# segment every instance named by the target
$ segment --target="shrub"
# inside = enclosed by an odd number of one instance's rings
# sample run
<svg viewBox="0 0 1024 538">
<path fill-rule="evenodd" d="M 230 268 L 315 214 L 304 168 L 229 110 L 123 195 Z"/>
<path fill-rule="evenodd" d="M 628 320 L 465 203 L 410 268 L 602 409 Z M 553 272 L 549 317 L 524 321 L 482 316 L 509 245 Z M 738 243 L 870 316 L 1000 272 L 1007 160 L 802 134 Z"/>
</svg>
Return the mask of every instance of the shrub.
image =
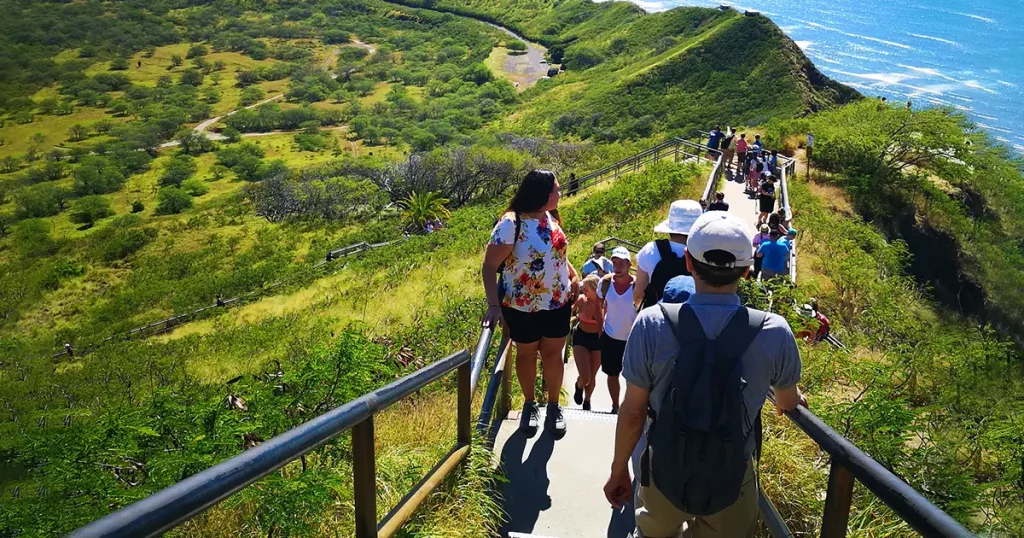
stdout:
<svg viewBox="0 0 1024 538">
<path fill-rule="evenodd" d="M 523 41 L 519 40 L 511 40 L 506 43 L 506 47 L 510 50 L 519 52 L 527 50 L 527 45 Z"/>
<path fill-rule="evenodd" d="M 125 183 L 126 179 L 109 158 L 92 155 L 84 156 L 74 171 L 74 178 L 73 191 L 80 196 L 86 196 L 92 194 L 105 194 L 115 192 Z"/>
<path fill-rule="evenodd" d="M 56 215 L 65 209 L 71 198 L 71 193 L 66 189 L 47 182 L 33 187 L 28 187 L 22 190 L 17 197 L 15 213 L 18 218 L 40 218 Z"/>
<path fill-rule="evenodd" d="M 192 178 L 181 183 L 181 189 L 194 197 L 201 196 L 209 192 L 209 187 L 202 181 L 196 178 Z"/>
<path fill-rule="evenodd" d="M 242 133 L 235 128 L 230 126 L 227 126 L 220 130 L 220 134 L 224 136 L 226 141 L 229 143 L 234 143 L 239 142 L 242 138 Z"/>
<path fill-rule="evenodd" d="M 565 64 L 567 69 L 580 70 L 591 68 L 601 63 L 605 58 L 601 52 L 593 48 L 583 45 L 577 45 L 569 48 L 565 54 Z"/>
<path fill-rule="evenodd" d="M 162 187 L 158 194 L 158 203 L 156 211 L 157 215 L 163 215 L 178 214 L 187 209 L 191 208 L 193 204 L 192 198 L 188 193 L 181 189 L 176 187 Z"/>
<path fill-rule="evenodd" d="M 198 168 L 194 158 L 186 154 L 179 154 L 172 157 L 159 181 L 160 186 L 181 186 L 184 181 L 194 176 Z"/>
<path fill-rule="evenodd" d="M 257 103 L 264 98 L 264 93 L 260 88 L 251 86 L 244 88 L 240 94 L 239 106 L 246 107 Z"/>
<path fill-rule="evenodd" d="M 190 68 L 183 71 L 179 81 L 183 85 L 187 85 L 197 87 L 201 85 L 204 79 L 202 72 L 197 69 Z"/>
<path fill-rule="evenodd" d="M 105 262 L 110 262 L 124 258 L 137 251 L 157 237 L 156 229 L 141 227 L 142 219 L 136 215 L 126 215 L 112 220 L 108 225 L 97 231 L 93 237 L 93 256 Z"/>
<path fill-rule="evenodd" d="M 131 211 L 133 214 L 138 213 L 144 211 L 145 207 L 141 200 L 133 200 L 131 203 Z"/>
<path fill-rule="evenodd" d="M 201 44 L 193 44 L 189 49 L 185 57 L 187 59 L 193 59 L 205 56 L 208 54 L 209 50 L 205 45 Z"/>
<path fill-rule="evenodd" d="M 109 71 L 123 71 L 129 69 L 128 59 L 124 57 L 116 57 L 110 62 L 109 67 Z"/>
<path fill-rule="evenodd" d="M 70 216 L 70 221 L 82 225 L 85 227 L 90 227 L 94 225 L 96 221 L 113 215 L 114 213 L 108 200 L 102 196 L 98 195 L 91 195 L 80 199 L 74 203 Z"/>
</svg>

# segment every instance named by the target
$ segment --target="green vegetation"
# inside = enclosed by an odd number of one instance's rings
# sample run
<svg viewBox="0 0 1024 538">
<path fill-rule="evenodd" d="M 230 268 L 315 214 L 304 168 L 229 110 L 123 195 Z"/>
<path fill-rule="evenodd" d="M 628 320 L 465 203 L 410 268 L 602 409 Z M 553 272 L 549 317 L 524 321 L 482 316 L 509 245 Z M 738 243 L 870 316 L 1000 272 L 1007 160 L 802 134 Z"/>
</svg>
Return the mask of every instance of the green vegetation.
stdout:
<svg viewBox="0 0 1024 538">
<path fill-rule="evenodd" d="M 58 534 L 125 505 L 475 340 L 482 303 L 478 265 L 490 228 L 520 177 L 535 166 L 582 174 L 646 148 L 662 138 L 717 124 L 758 125 L 771 146 L 789 148 L 809 130 L 817 134 L 815 182 L 790 187 L 800 230 L 801 287 L 773 289 L 774 306 L 816 295 L 851 352 L 804 346 L 806 386 L 816 412 L 959 519 L 994 535 L 1022 534 L 1020 361 L 1010 339 L 1022 340 L 1024 191 L 1019 164 L 950 111 L 906 112 L 861 99 L 855 92 L 823 77 L 768 19 L 692 7 L 647 15 L 630 3 L 484 1 L 420 0 L 198 5 L 186 1 L 46 4 L 0 0 L 0 172 L 0 513 L 0 536 Z M 184 535 L 344 535 L 351 532 L 350 444 L 343 436 L 176 531 Z M 562 202 L 572 259 L 583 259 L 594 241 L 612 235 L 644 242 L 671 199 L 699 195 L 708 166 L 659 164 Z M 378 418 L 381 515 L 446 452 L 454 438 L 453 380 L 446 380 Z M 816 534 L 825 474 L 817 448 L 782 421 L 766 416 L 765 486 L 797 532 Z M 407 535 L 485 537 L 500 518 L 489 490 L 494 479 L 483 454 L 477 453 L 411 521 Z M 446 11 L 501 23 L 548 47 L 549 59 L 567 70 L 521 93 L 487 67 L 499 43 L 503 55 L 527 46 L 497 29 Z M 251 291 L 260 292 L 245 305 L 219 310 L 150 340 L 101 343 L 104 337 Z M 859 535 L 910 535 L 906 526 L 858 489 L 853 521 Z M 436 217 L 444 228 L 313 270 L 328 250 L 352 243 L 396 240 Z M 756 304 L 768 304 L 762 290 L 744 290 Z M 52 357 L 68 342 L 80 353 Z"/>
</svg>

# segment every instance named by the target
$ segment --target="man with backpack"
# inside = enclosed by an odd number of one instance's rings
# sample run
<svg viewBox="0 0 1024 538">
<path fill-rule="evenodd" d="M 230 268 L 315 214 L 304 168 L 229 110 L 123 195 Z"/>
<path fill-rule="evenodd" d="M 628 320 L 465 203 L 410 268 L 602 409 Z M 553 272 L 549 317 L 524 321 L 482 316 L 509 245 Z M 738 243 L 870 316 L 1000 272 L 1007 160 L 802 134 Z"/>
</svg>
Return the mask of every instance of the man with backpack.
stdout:
<svg viewBox="0 0 1024 538">
<path fill-rule="evenodd" d="M 693 537 L 753 537 L 756 528 L 758 487 L 752 459 L 755 446 L 755 423 L 770 387 L 774 388 L 778 412 L 794 409 L 802 400 L 796 385 L 800 378 L 801 362 L 793 333 L 782 316 L 742 307 L 736 289 L 753 263 L 749 241 L 753 231 L 739 217 L 723 212 L 707 212 L 694 223 L 687 242 L 686 262 L 693 275 L 696 292 L 683 304 L 662 304 L 639 313 L 626 346 L 623 375 L 627 382 L 626 396 L 620 407 L 611 475 L 604 489 L 606 497 L 617 509 L 628 503 L 632 492 L 628 461 L 649 415 L 652 419 L 646 437 L 648 446 L 638 465 L 639 485 L 635 501 L 638 536 L 649 538 L 675 537 L 684 524 Z"/>
<path fill-rule="evenodd" d="M 654 228 L 654 233 L 669 233 L 669 239 L 661 239 L 647 243 L 637 254 L 637 271 L 634 289 L 634 303 L 642 308 L 654 305 L 661 299 L 666 284 L 672 277 L 680 275 L 689 275 L 684 256 L 688 234 L 691 226 L 704 212 L 700 204 L 692 200 L 677 200 L 671 204 L 668 218 Z"/>
</svg>

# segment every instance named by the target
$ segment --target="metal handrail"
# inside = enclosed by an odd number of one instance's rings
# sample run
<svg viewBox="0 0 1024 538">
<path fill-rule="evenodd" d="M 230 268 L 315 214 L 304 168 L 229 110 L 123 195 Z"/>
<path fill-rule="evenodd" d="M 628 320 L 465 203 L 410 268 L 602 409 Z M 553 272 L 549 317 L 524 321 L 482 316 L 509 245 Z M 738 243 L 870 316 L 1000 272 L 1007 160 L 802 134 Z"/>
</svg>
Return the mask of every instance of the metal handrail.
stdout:
<svg viewBox="0 0 1024 538">
<path fill-rule="evenodd" d="M 846 536 L 855 480 L 860 482 L 904 521 L 924 537 L 963 538 L 975 536 L 954 519 L 932 503 L 911 486 L 866 454 L 850 441 L 835 431 L 805 407 L 799 406 L 785 413 L 793 423 L 818 444 L 820 448 L 831 456 L 831 463 L 822 522 L 821 538 L 841 538 Z M 769 391 L 769 401 L 775 402 L 774 391 Z M 788 535 L 773 533 L 773 538 L 783 538 Z"/>
<path fill-rule="evenodd" d="M 659 161 L 672 156 L 678 163 L 680 153 L 687 155 L 687 159 L 700 157 L 701 152 L 708 151 L 706 147 L 682 138 L 673 138 L 612 164 L 606 166 L 576 179 L 575 188 L 570 192 L 575 193 L 626 173 L 638 171 L 641 166 Z"/>
<path fill-rule="evenodd" d="M 317 417 L 242 453 L 74 531 L 71 537 L 131 537 L 156 536 L 201 513 L 233 494 L 345 432 L 352 430 L 356 525 L 356 536 L 360 538 L 392 535 L 437 484 L 468 454 L 471 437 L 470 407 L 472 399 L 473 377 L 482 371 L 493 333 L 492 328 L 483 328 L 473 356 L 464 350 L 447 357 Z M 454 370 L 458 370 L 458 440 L 456 446 L 423 482 L 383 519 L 379 529 L 376 517 L 376 488 L 373 416 Z"/>
<path fill-rule="evenodd" d="M 788 162 L 781 167 L 780 182 L 780 190 L 782 207 L 788 220 L 792 221 L 793 215 L 789 199 L 789 194 L 788 181 L 790 174 L 795 175 L 795 159 L 788 159 Z M 790 280 L 794 285 L 797 281 L 797 259 L 796 246 L 794 242 L 791 246 L 789 254 L 790 260 L 789 266 Z"/>
</svg>

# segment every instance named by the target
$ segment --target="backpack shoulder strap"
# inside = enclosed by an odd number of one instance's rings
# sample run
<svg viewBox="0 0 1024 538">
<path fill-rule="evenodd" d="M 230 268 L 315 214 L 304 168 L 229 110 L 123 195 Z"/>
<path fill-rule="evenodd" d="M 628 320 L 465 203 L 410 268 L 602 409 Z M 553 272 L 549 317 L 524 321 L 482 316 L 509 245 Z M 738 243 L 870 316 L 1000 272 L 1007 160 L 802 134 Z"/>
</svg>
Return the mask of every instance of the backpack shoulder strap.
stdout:
<svg viewBox="0 0 1024 538">
<path fill-rule="evenodd" d="M 702 326 L 695 313 L 690 306 L 683 304 L 671 304 L 659 303 L 659 306 L 668 324 L 680 345 L 684 346 L 689 343 L 702 341 L 707 339 Z"/>
<path fill-rule="evenodd" d="M 654 242 L 658 251 L 661 256 L 662 260 L 678 258 L 672 250 L 671 248 L 670 241 L 666 239 L 659 239 Z"/>
<path fill-rule="evenodd" d="M 768 315 L 765 312 L 747 307 L 743 307 L 738 309 L 716 339 L 716 350 L 718 355 L 724 358 L 739 358 L 744 354 L 763 327 Z"/>
<path fill-rule="evenodd" d="M 611 287 L 612 283 L 613 274 L 609 273 L 602 277 L 600 283 L 601 297 L 607 299 L 608 293 Z"/>
</svg>

